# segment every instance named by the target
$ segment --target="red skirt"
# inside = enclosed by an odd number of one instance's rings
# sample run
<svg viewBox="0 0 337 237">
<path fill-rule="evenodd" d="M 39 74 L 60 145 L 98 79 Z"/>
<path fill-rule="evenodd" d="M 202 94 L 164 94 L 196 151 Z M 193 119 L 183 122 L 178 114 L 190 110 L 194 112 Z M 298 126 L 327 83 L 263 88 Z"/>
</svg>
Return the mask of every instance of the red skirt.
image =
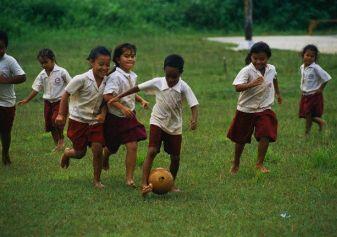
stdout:
<svg viewBox="0 0 337 237">
<path fill-rule="evenodd" d="M 63 130 L 64 128 L 64 126 L 59 126 L 55 124 L 55 120 L 58 114 L 60 103 L 60 101 L 52 103 L 46 100 L 44 102 L 44 109 L 45 127 L 45 131 L 49 132 L 53 130 L 55 130 L 56 127 Z"/>
<path fill-rule="evenodd" d="M 323 115 L 324 103 L 323 94 L 321 93 L 315 93 L 317 94 L 307 95 L 302 95 L 300 102 L 299 115 L 300 118 L 304 118 L 308 115 L 310 114 L 312 118 L 313 117 L 320 117 Z"/>
</svg>

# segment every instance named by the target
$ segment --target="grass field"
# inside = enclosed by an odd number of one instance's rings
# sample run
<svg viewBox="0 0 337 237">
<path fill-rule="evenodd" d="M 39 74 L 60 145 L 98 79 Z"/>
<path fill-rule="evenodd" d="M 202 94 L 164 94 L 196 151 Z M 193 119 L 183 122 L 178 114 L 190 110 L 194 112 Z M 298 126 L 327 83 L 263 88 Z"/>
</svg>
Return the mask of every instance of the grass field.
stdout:
<svg viewBox="0 0 337 237">
<path fill-rule="evenodd" d="M 235 110 L 238 95 L 231 84 L 236 74 L 243 66 L 246 53 L 227 50 L 225 45 L 204 41 L 208 34 L 186 33 L 135 33 L 83 31 L 53 31 L 10 39 L 9 54 L 17 58 L 27 73 L 28 79 L 26 83 L 16 86 L 18 101 L 29 94 L 32 82 L 41 69 L 36 58 L 37 51 L 44 47 L 51 47 L 56 54 L 58 64 L 66 68 L 72 76 L 88 70 L 86 58 L 91 48 L 97 45 L 105 45 L 112 48 L 119 43 L 129 41 L 136 44 L 138 48 L 136 72 L 141 82 L 162 74 L 163 58 L 171 53 L 179 53 L 185 58 L 186 64 L 183 78 L 192 87 L 200 102 L 199 129 L 192 132 L 188 130 L 189 110 L 185 105 L 184 115 L 183 142 L 181 165 L 176 184 L 182 189 L 183 193 L 160 196 L 152 195 L 145 199 L 141 198 L 139 190 L 127 188 L 124 184 L 124 147 L 115 157 L 111 157 L 111 171 L 102 173 L 102 182 L 107 186 L 103 191 L 92 188 L 92 165 L 90 152 L 81 160 L 72 161 L 68 170 L 62 170 L 59 166 L 60 153 L 51 153 L 53 145 L 49 134 L 44 133 L 43 104 L 41 96 L 25 106 L 17 108 L 11 149 L 12 167 L 0 167 L 0 236 L 215 236 L 336 236 L 337 226 L 337 139 L 336 96 L 337 55 L 320 55 L 319 64 L 334 77 L 325 90 L 325 118 L 327 122 L 326 130 L 320 134 L 315 126 L 310 137 L 304 138 L 304 121 L 297 118 L 300 79 L 298 71 L 301 61 L 296 52 L 274 50 L 269 62 L 277 67 L 280 88 L 285 103 L 273 106 L 279 121 L 279 134 L 277 142 L 270 145 L 265 163 L 272 173 L 263 176 L 254 169 L 257 153 L 257 141 L 245 147 L 240 172 L 234 177 L 229 174 L 234 145 L 225 136 Z M 140 182 L 142 161 L 146 153 L 147 141 L 140 143 L 138 165 L 135 175 L 136 181 Z M 169 157 L 162 151 L 155 160 L 154 167 L 168 167 Z M 150 112 L 137 108 L 139 119 L 149 128 Z M 223 71 L 223 56 L 227 57 L 227 72 Z M 153 104 L 155 98 L 141 94 Z"/>
</svg>

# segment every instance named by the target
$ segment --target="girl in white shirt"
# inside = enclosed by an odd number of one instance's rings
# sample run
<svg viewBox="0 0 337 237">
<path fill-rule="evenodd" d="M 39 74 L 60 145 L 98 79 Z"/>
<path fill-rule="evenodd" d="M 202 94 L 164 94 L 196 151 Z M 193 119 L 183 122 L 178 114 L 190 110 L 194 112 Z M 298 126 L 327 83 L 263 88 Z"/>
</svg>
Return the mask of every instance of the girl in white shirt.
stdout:
<svg viewBox="0 0 337 237">
<path fill-rule="evenodd" d="M 17 105 L 22 105 L 26 104 L 31 100 L 41 91 L 43 91 L 44 107 L 45 128 L 46 132 L 51 132 L 55 145 L 54 151 L 60 151 L 64 146 L 64 137 L 63 132 L 64 126 L 59 126 L 55 124 L 55 120 L 58 113 L 61 98 L 64 92 L 64 89 L 69 82 L 71 78 L 67 70 L 57 65 L 55 55 L 51 49 L 46 48 L 39 51 L 37 58 L 43 69 L 38 75 L 35 80 L 32 86 L 32 90 L 29 96 L 23 100 L 21 100 Z"/>
<path fill-rule="evenodd" d="M 301 83 L 300 87 L 302 93 L 300 102 L 299 115 L 300 118 L 306 118 L 306 128 L 305 133 L 307 136 L 310 132 L 312 126 L 312 122 L 317 123 L 319 127 L 319 131 L 321 131 L 325 124 L 325 122 L 321 117 L 323 114 L 324 102 L 323 95 L 323 91 L 327 83 L 332 77 L 316 63 L 318 56 L 318 48 L 314 45 L 309 44 L 303 48 L 302 55 L 303 63 L 300 68 L 301 76 Z"/>
</svg>

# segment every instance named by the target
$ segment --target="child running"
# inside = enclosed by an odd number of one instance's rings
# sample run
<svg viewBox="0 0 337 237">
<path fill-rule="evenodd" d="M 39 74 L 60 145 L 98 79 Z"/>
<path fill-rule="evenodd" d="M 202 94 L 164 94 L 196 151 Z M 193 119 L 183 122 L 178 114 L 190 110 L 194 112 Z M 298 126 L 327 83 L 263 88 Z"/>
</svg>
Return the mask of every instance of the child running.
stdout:
<svg viewBox="0 0 337 237">
<path fill-rule="evenodd" d="M 153 108 L 150 121 L 150 135 L 147 156 L 143 165 L 142 188 L 141 192 L 144 195 L 152 191 L 152 185 L 148 183 L 148 178 L 154 159 L 159 152 L 162 142 L 164 143 L 164 149 L 170 156 L 171 159 L 170 170 L 175 180 L 179 168 L 181 144 L 182 140 L 182 102 L 186 99 L 188 104 L 191 109 L 192 115 L 190 122 L 190 129 L 194 131 L 197 127 L 198 111 L 198 101 L 190 87 L 180 78 L 183 72 L 184 62 L 183 58 L 179 55 L 172 54 L 166 57 L 164 63 L 164 67 L 165 77 L 158 77 L 140 84 L 110 100 L 108 103 L 112 103 L 128 95 L 139 92 L 141 90 L 155 94 L 156 98 L 156 103 Z M 175 185 L 171 191 L 176 192 L 180 191 Z"/>
<path fill-rule="evenodd" d="M 6 32 L 0 30 L 0 132 L 2 147 L 2 161 L 4 165 L 10 165 L 11 163 L 9 152 L 11 141 L 11 132 L 14 120 L 15 114 L 15 108 L 16 98 L 14 88 L 14 84 L 23 83 L 26 79 L 25 73 L 16 60 L 11 56 L 5 53 L 8 47 L 8 37 Z"/>
<path fill-rule="evenodd" d="M 60 125 L 64 125 L 66 121 L 68 104 L 69 102 L 69 118 L 67 135 L 73 144 L 73 148 L 66 148 L 61 158 L 60 164 L 62 168 L 68 168 L 70 158 L 80 159 L 86 154 L 87 146 L 91 146 L 93 157 L 94 178 L 93 181 L 94 187 L 99 188 L 104 188 L 104 185 L 100 182 L 100 177 L 102 166 L 102 146 L 104 145 L 103 124 L 98 122 L 97 117 L 98 116 L 103 99 L 103 93 L 106 81 L 106 75 L 108 74 L 110 65 L 111 55 L 110 51 L 104 47 L 100 46 L 91 50 L 88 59 L 92 68 L 87 72 L 74 77 L 65 88 L 65 92 L 62 97 L 58 116 L 56 118 L 56 123 Z"/>
<path fill-rule="evenodd" d="M 268 45 L 263 42 L 258 42 L 252 46 L 246 60 L 246 65 L 237 75 L 233 83 L 237 92 L 240 92 L 236 113 L 228 132 L 227 137 L 231 139 L 235 144 L 235 149 L 234 160 L 229 173 L 236 174 L 239 170 L 240 158 L 246 143 L 250 143 L 252 134 L 256 130 L 254 135 L 258 143 L 258 160 L 255 167 L 263 173 L 267 173 L 270 171 L 263 165 L 269 142 L 275 142 L 277 135 L 277 119 L 275 113 L 270 109 L 274 101 L 275 92 L 280 105 L 282 100 L 278 86 L 277 74 L 274 66 L 267 63 L 271 55 L 271 51 Z"/>
<path fill-rule="evenodd" d="M 147 139 L 145 127 L 136 119 L 135 105 L 135 101 L 139 102 L 143 108 L 147 108 L 149 103 L 138 95 L 130 95 L 123 98 L 118 102 L 115 102 L 108 106 L 108 113 L 105 120 L 104 127 L 104 134 L 106 145 L 103 150 L 103 170 L 109 170 L 109 158 L 110 154 L 116 154 L 121 144 L 125 144 L 126 150 L 126 156 L 125 160 L 126 170 L 126 184 L 131 187 L 135 187 L 134 176 L 134 172 L 136 164 L 137 154 L 137 145 L 138 141 Z M 107 101 L 117 95 L 132 88 L 136 85 L 137 75 L 132 70 L 136 61 L 136 48 L 133 44 L 125 43 L 114 48 L 113 60 L 116 65 L 112 73 L 108 76 L 104 92 L 104 99 Z"/>
<path fill-rule="evenodd" d="M 60 151 L 64 146 L 64 137 L 63 132 L 64 126 L 59 126 L 55 124 L 55 120 L 59 110 L 60 101 L 62 96 L 64 92 L 64 89 L 69 82 L 71 78 L 69 74 L 65 68 L 59 67 L 56 63 L 55 55 L 51 49 L 46 48 L 39 51 L 37 58 L 41 65 L 43 69 L 38 75 L 35 80 L 32 86 L 32 90 L 30 94 L 26 99 L 22 100 L 17 104 L 22 105 L 27 104 L 31 100 L 41 91 L 43 91 L 44 107 L 45 129 L 46 132 L 51 132 L 55 145 L 54 151 Z"/>
<path fill-rule="evenodd" d="M 323 96 L 323 91 L 328 81 L 331 80 L 331 76 L 316 63 L 318 58 L 318 48 L 314 45 L 309 44 L 303 48 L 302 57 L 303 63 L 300 68 L 301 74 L 301 84 L 300 86 L 302 94 L 300 102 L 299 115 L 300 118 L 306 118 L 306 126 L 305 133 L 307 136 L 310 132 L 312 126 L 312 122 L 317 123 L 321 132 L 325 124 L 325 122 L 321 117 L 323 114 L 324 101 Z"/>
</svg>

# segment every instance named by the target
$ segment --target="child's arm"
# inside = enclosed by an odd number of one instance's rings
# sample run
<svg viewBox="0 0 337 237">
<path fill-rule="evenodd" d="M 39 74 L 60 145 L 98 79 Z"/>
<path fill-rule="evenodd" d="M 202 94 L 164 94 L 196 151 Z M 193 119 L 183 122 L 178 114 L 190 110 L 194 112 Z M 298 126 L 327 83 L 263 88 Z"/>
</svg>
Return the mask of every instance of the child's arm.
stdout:
<svg viewBox="0 0 337 237">
<path fill-rule="evenodd" d="M 278 83 L 278 81 L 276 77 L 273 79 L 273 83 L 276 97 L 277 97 L 278 104 L 282 104 L 282 99 L 279 88 Z"/>
<path fill-rule="evenodd" d="M 132 111 L 128 108 L 119 102 L 117 101 L 120 99 L 114 99 L 118 97 L 115 97 L 111 94 L 105 94 L 104 96 L 104 100 L 106 101 L 108 105 L 113 106 L 118 109 L 123 113 L 125 117 L 130 118 L 132 118 L 134 115 L 133 111 Z"/>
<path fill-rule="evenodd" d="M 58 114 L 55 120 L 55 123 L 58 125 L 64 125 L 66 122 L 67 113 L 68 109 L 68 106 L 70 94 L 66 91 L 62 96 L 61 100 Z"/>
<path fill-rule="evenodd" d="M 108 111 L 106 103 L 102 103 L 101 107 L 100 108 L 100 114 L 97 115 L 96 118 L 97 119 L 99 123 L 104 123 L 107 113 L 107 109 Z"/>
<path fill-rule="evenodd" d="M 38 93 L 37 91 L 33 90 L 32 91 L 28 97 L 18 102 L 18 105 L 22 105 L 26 104 L 35 97 Z"/>
<path fill-rule="evenodd" d="M 115 97 L 111 96 L 109 100 L 108 99 L 108 104 L 111 105 L 119 100 L 124 97 L 128 95 L 136 93 L 140 91 L 141 90 L 137 87 L 139 86 L 136 86 L 132 88 L 127 91 L 120 94 Z"/>
<path fill-rule="evenodd" d="M 319 89 L 318 90 L 319 93 L 323 93 L 323 91 L 325 87 L 328 82 L 327 80 L 326 82 L 322 83 Z"/>
<path fill-rule="evenodd" d="M 252 80 L 251 82 L 235 85 L 235 88 L 237 92 L 239 92 L 247 90 L 251 88 L 262 84 L 264 80 L 264 78 L 260 76 L 256 80 Z"/>
<path fill-rule="evenodd" d="M 148 109 L 149 102 L 145 100 L 140 96 L 139 96 L 137 93 L 135 98 L 137 102 L 139 102 L 144 109 Z"/>
<path fill-rule="evenodd" d="M 198 114 L 198 105 L 194 105 L 196 106 L 191 107 L 191 112 L 192 114 L 190 122 L 190 128 L 191 130 L 195 130 L 197 128 Z"/>
<path fill-rule="evenodd" d="M 2 75 L 0 75 L 0 84 L 19 84 L 24 82 L 25 80 L 26 82 L 26 75 L 21 75 L 10 77 L 6 77 Z"/>
</svg>

